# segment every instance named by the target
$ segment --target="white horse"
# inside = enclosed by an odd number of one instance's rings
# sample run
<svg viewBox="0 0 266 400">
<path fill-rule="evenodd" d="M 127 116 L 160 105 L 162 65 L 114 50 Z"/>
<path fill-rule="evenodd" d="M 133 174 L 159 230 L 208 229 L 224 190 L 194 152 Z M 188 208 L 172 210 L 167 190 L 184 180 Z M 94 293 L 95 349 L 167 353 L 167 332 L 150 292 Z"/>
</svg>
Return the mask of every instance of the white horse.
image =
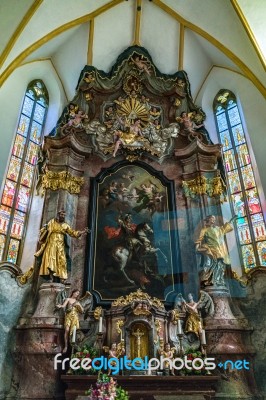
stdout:
<svg viewBox="0 0 266 400">
<path fill-rule="evenodd" d="M 138 224 L 136 228 L 135 233 L 133 238 L 128 241 L 132 244 L 127 247 L 120 245 L 113 248 L 112 254 L 113 258 L 118 262 L 119 269 L 123 274 L 129 283 L 134 284 L 135 282 L 129 278 L 125 270 L 126 267 L 129 261 L 134 257 L 139 261 L 140 265 L 145 265 L 145 261 L 142 260 L 146 256 L 154 254 L 157 258 L 157 254 L 160 253 L 163 257 L 166 263 L 168 262 L 167 258 L 161 250 L 160 248 L 156 248 L 152 246 L 150 241 L 147 236 L 147 233 L 153 234 L 153 230 L 145 221 L 144 223 Z"/>
</svg>

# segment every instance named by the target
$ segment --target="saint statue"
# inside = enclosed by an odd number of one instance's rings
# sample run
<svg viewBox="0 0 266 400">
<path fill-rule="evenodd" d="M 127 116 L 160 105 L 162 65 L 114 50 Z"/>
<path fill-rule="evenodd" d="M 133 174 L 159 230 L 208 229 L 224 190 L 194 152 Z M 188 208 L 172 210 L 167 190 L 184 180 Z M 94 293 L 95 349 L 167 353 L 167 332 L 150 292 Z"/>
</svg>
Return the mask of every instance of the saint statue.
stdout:
<svg viewBox="0 0 266 400">
<path fill-rule="evenodd" d="M 198 238 L 195 242 L 197 252 L 201 253 L 203 257 L 203 268 L 200 273 L 200 279 L 202 286 L 209 286 L 216 285 L 221 286 L 225 285 L 224 277 L 226 266 L 230 265 L 230 261 L 224 237 L 226 233 L 232 231 L 233 227 L 231 221 L 237 217 L 234 217 L 228 222 L 219 227 L 215 225 L 216 219 L 214 215 L 208 215 L 205 220 L 205 227 L 201 230 Z"/>
<path fill-rule="evenodd" d="M 40 258 L 41 262 L 39 275 L 44 276 L 49 276 L 51 283 L 56 278 L 61 280 L 63 283 L 67 278 L 67 254 L 68 246 L 66 242 L 66 235 L 77 238 L 89 232 L 88 228 L 86 228 L 82 231 L 74 231 L 65 221 L 65 210 L 58 211 L 57 217 L 49 221 L 45 227 L 41 229 L 39 242 L 41 245 L 40 249 L 35 253 L 35 257 Z"/>
<path fill-rule="evenodd" d="M 69 336 L 72 336 L 72 342 L 75 342 L 75 338 L 73 338 L 74 335 L 76 335 L 76 331 L 79 327 L 79 313 L 83 313 L 84 311 L 83 307 L 81 305 L 78 301 L 77 299 L 78 299 L 80 293 L 78 289 L 74 289 L 71 294 L 70 297 L 66 298 L 66 299 L 63 304 L 59 304 L 55 307 L 60 308 L 64 308 L 65 310 L 65 316 L 64 325 L 65 329 L 64 338 L 64 346 L 63 353 L 67 351 L 68 343 Z"/>
</svg>

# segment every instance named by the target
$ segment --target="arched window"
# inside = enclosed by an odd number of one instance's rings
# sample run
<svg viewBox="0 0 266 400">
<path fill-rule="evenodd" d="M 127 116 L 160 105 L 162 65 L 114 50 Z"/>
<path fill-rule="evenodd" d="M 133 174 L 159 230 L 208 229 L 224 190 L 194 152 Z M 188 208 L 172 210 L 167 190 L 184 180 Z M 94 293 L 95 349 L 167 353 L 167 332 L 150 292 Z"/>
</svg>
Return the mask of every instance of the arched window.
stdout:
<svg viewBox="0 0 266 400">
<path fill-rule="evenodd" d="M 28 85 L 24 99 L 21 111 L 8 169 L 4 185 L 0 208 L 0 261 L 6 260 L 12 263 L 19 263 L 22 252 L 23 240 L 25 236 L 26 228 L 31 202 L 32 194 L 34 189 L 35 171 L 39 148 L 42 141 L 43 131 L 48 105 L 48 93 L 42 81 L 38 80 L 34 80 Z"/>
<path fill-rule="evenodd" d="M 237 238 L 240 249 L 240 255 L 246 272 L 258 265 L 266 266 L 266 229 L 260 200 L 254 175 L 249 149 L 246 140 L 246 135 L 243 128 L 235 95 L 228 90 L 220 90 L 214 101 L 214 111 L 218 134 L 223 147 L 224 164 L 225 166 L 230 195 L 230 202 L 232 209 L 232 213 L 237 216 L 236 223 Z"/>
</svg>

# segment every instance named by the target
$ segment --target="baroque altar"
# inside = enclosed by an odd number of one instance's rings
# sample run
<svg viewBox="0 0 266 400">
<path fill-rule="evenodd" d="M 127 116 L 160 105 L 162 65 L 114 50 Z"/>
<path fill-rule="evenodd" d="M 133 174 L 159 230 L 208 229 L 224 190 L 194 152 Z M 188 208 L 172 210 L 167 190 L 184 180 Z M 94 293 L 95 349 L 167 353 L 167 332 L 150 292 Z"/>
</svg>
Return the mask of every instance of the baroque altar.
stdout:
<svg viewBox="0 0 266 400">
<path fill-rule="evenodd" d="M 171 75 L 162 74 L 155 66 L 148 52 L 140 46 L 126 48 L 108 74 L 88 65 L 81 71 L 75 97 L 65 108 L 56 126 L 45 139 L 39 161 L 38 191 L 44 196 L 43 217 L 39 243 L 35 253 L 35 264 L 27 274 L 16 278 L 20 284 L 31 282 L 31 288 L 27 304 L 16 328 L 16 342 L 14 353 L 16 363 L 14 378 L 19 383 L 17 393 L 21 399 L 32 398 L 34 391 L 30 386 L 30 376 L 22 380 L 21 370 L 30 370 L 36 361 L 43 366 L 36 380 L 39 384 L 48 373 L 50 379 L 39 385 L 39 398 L 64 398 L 61 375 L 65 382 L 78 381 L 74 376 L 66 377 L 63 370 L 53 370 L 53 357 L 64 350 L 70 356 L 86 347 L 97 349 L 98 354 L 121 356 L 125 354 L 129 359 L 166 355 L 171 358 L 199 351 L 202 357 L 210 356 L 217 358 L 217 363 L 245 357 L 252 363 L 253 349 L 250 343 L 251 328 L 231 300 L 229 286 L 233 276 L 228 255 L 225 236 L 232 228 L 232 221 L 223 222 L 221 205 L 226 199 L 226 189 L 220 144 L 213 144 L 204 125 L 205 113 L 192 100 L 188 76 L 183 70 Z M 217 388 L 220 398 L 249 398 L 256 389 L 253 371 L 235 371 L 231 375 L 217 367 L 211 376 L 192 376 L 183 376 L 165 365 L 159 374 L 149 377 L 144 370 L 137 376 L 122 377 L 135 379 L 136 385 L 141 381 L 152 378 L 155 383 L 166 379 L 172 390 L 160 394 L 172 394 L 181 383 L 189 394 L 201 393 L 212 398 Z M 221 248 L 210 243 L 207 232 L 214 232 Z M 239 384 L 235 390 L 232 375 L 237 376 Z M 202 392 L 196 391 L 201 384 Z"/>
</svg>

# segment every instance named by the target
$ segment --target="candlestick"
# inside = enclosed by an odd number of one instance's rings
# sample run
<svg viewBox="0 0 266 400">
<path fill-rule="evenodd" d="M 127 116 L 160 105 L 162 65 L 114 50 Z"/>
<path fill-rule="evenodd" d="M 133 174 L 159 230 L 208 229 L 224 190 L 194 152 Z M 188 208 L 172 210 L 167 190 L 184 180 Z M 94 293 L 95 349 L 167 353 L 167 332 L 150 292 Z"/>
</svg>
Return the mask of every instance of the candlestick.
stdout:
<svg viewBox="0 0 266 400">
<path fill-rule="evenodd" d="M 205 331 L 206 330 L 202 329 L 201 334 L 201 343 L 202 345 L 206 345 L 206 338 Z"/>
<path fill-rule="evenodd" d="M 103 319 L 100 315 L 99 322 L 99 333 L 102 333 L 103 329 Z"/>
<path fill-rule="evenodd" d="M 75 343 L 76 341 L 76 328 L 77 330 L 76 326 L 74 326 L 72 334 L 72 343 Z"/>
<path fill-rule="evenodd" d="M 178 326 L 176 327 L 178 328 L 177 331 L 178 334 L 182 334 L 182 330 L 181 321 L 179 318 L 177 321 Z"/>
</svg>

